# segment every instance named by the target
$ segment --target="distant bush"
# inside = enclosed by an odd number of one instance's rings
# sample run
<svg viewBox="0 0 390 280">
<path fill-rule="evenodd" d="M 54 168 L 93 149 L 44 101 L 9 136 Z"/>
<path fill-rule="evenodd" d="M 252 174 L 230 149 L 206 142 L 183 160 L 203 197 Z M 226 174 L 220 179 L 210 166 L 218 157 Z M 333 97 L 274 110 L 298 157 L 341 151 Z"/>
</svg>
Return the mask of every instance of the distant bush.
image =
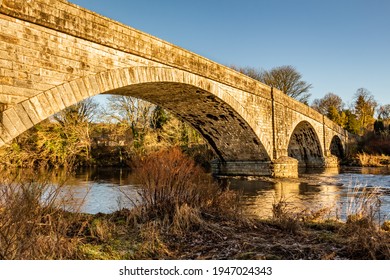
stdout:
<svg viewBox="0 0 390 280">
<path fill-rule="evenodd" d="M 380 133 L 370 132 L 368 133 L 364 136 L 362 138 L 359 142 L 359 148 L 358 146 L 359 151 L 364 152 L 369 154 L 390 155 L 390 133 L 389 133 L 385 131 Z"/>
</svg>

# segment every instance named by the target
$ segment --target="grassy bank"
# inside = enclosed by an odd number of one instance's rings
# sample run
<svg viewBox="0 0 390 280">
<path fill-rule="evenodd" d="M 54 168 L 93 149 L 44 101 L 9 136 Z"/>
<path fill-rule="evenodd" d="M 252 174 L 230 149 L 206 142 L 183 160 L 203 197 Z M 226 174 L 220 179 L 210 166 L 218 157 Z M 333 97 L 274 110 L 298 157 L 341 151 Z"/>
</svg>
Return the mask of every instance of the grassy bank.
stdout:
<svg viewBox="0 0 390 280">
<path fill-rule="evenodd" d="M 73 198 L 71 194 L 64 194 L 61 187 L 55 188 L 41 182 L 17 182 L 13 179 L 2 181 L 0 188 L 0 259 L 7 259 L 390 259 L 390 223 L 378 224 L 375 218 L 375 201 L 371 199 L 370 193 L 357 197 L 358 207 L 353 208 L 347 221 L 327 220 L 325 211 L 292 213 L 287 209 L 285 200 L 276 201 L 273 205 L 273 218 L 266 220 L 250 219 L 243 215 L 240 206 L 240 193 L 221 188 L 196 165 L 193 160 L 183 155 L 177 148 L 170 151 L 161 151 L 145 157 L 137 167 L 138 180 L 143 186 L 139 192 L 141 200 L 132 210 L 123 209 L 111 214 L 80 214 L 64 209 L 64 200 Z"/>
<path fill-rule="evenodd" d="M 94 243 L 85 244 L 81 246 L 85 258 L 100 259 L 284 259 L 288 260 L 299 259 L 389 259 L 389 232 L 366 224 L 361 221 L 356 221 L 345 223 L 334 221 L 309 221 L 303 222 L 291 221 L 284 223 L 274 220 L 256 220 L 248 222 L 220 221 L 206 219 L 202 221 L 203 228 L 198 226 L 184 232 L 178 232 L 174 229 L 169 229 L 162 227 L 160 222 L 154 221 L 139 225 L 138 228 L 125 226 L 128 221 L 128 213 L 119 212 L 112 215 L 98 217 L 99 220 L 110 221 L 116 228 L 110 240 Z M 118 221 L 121 225 L 117 225 Z"/>
</svg>

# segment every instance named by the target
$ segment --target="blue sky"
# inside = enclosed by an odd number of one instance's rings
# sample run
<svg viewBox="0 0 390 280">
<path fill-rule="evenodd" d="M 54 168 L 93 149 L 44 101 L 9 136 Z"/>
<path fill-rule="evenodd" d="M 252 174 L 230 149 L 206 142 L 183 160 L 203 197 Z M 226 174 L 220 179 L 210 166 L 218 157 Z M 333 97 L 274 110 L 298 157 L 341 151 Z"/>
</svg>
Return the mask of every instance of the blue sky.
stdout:
<svg viewBox="0 0 390 280">
<path fill-rule="evenodd" d="M 390 104 L 390 0 L 240 0 L 195 0 L 191 1 L 177 0 L 144 0 L 140 1 L 116 0 L 71 0 L 71 2 L 145 32 L 225 65 L 247 66 L 265 70 L 284 65 L 293 65 L 302 75 L 304 80 L 312 84 L 311 99 L 322 98 L 327 92 L 332 92 L 340 96 L 347 105 L 352 102 L 353 96 L 358 88 L 364 87 L 372 93 L 379 104 Z"/>
</svg>

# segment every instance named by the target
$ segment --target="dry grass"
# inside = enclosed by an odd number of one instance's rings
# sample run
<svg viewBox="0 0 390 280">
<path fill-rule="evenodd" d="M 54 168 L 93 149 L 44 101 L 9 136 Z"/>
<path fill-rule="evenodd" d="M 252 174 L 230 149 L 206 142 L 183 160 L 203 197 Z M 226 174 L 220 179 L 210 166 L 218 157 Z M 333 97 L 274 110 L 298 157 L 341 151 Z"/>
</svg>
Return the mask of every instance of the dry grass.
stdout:
<svg viewBox="0 0 390 280">
<path fill-rule="evenodd" d="M 70 197 L 61 194 L 61 189 L 42 183 L 27 183 L 3 182 L 0 187 L 0 259 L 7 259 L 390 259 L 390 241 L 389 222 L 383 222 L 380 228 L 380 194 L 374 189 L 355 188 L 349 195 L 348 204 L 345 208 L 348 218 L 346 222 L 327 219 L 329 212 L 335 210 L 326 208 L 310 211 L 293 208 L 286 197 L 275 200 L 273 207 L 273 219 L 265 221 L 247 221 L 241 214 L 239 193 L 222 189 L 186 156 L 175 149 L 170 151 L 161 151 L 144 158 L 138 167 L 141 201 L 131 210 L 124 209 L 111 214 L 86 215 L 64 211 L 63 200 Z"/>
<path fill-rule="evenodd" d="M 273 219 L 269 222 L 283 231 L 295 236 L 303 236 L 314 233 L 312 231 L 308 232 L 308 228 L 328 232 L 329 233 L 321 233 L 322 236 L 316 237 L 323 241 L 330 242 L 327 246 L 333 246 L 336 248 L 331 258 L 362 259 L 390 259 L 390 235 L 386 230 L 389 223 L 383 222 L 380 209 L 381 203 L 381 194 L 378 188 L 365 188 L 357 186 L 348 195 L 345 210 L 346 221 L 323 219 L 334 209 L 330 208 L 325 208 L 317 211 L 299 210 L 290 207 L 287 199 L 283 197 L 273 203 Z"/>
<path fill-rule="evenodd" d="M 106 243 L 111 239 L 116 228 L 114 223 L 109 219 L 95 215 L 82 214 L 77 211 L 83 202 L 73 196 L 63 183 L 56 186 L 52 185 L 32 174 L 27 174 L 28 181 L 20 174 L 12 174 L 4 172 L 0 187 L 0 259 L 17 260 L 25 259 L 29 260 L 40 259 L 76 259 L 95 258 L 92 254 L 86 251 L 86 245 Z"/>
<path fill-rule="evenodd" d="M 358 153 L 356 156 L 358 163 L 360 166 L 371 167 L 377 167 L 390 166 L 390 156 L 386 155 L 377 155 L 369 154 L 362 152 L 363 153 Z"/>
<path fill-rule="evenodd" d="M 390 234 L 385 231 L 386 223 L 380 229 L 380 193 L 375 189 L 368 189 L 356 188 L 349 195 L 345 216 L 349 216 L 345 223 L 332 216 L 335 211 L 334 206 L 311 211 L 294 208 L 284 196 L 273 202 L 273 218 L 268 221 L 254 221 L 250 223 L 238 222 L 234 215 L 240 212 L 237 206 L 238 195 L 219 190 L 215 192 L 208 192 L 206 196 L 197 193 L 198 200 L 194 199 L 195 203 L 189 203 L 185 195 L 182 200 L 177 197 L 173 199 L 162 199 L 163 204 L 155 203 L 160 209 L 158 214 L 150 208 L 152 215 L 147 216 L 154 221 L 154 229 L 148 240 L 147 244 L 153 244 L 141 258 L 155 257 L 170 258 L 205 258 L 218 259 L 225 258 L 232 259 L 236 258 L 319 259 L 390 259 Z M 186 186 L 190 193 L 194 191 L 191 187 L 199 186 L 199 181 L 193 181 L 188 176 Z M 153 162 L 165 170 L 173 170 L 165 164 L 154 160 Z M 154 188 L 148 189 L 148 197 L 157 197 L 162 198 L 164 196 L 153 196 Z M 148 178 L 162 178 L 161 174 L 152 172 Z M 147 214 L 148 206 L 140 212 Z M 180 164 L 175 163 L 175 167 L 180 171 Z M 150 255 L 150 248 L 154 249 Z"/>
<path fill-rule="evenodd" d="M 117 241 L 104 241 L 89 249 L 88 258 L 117 258 L 119 255 L 103 244 L 113 244 L 117 251 L 124 250 L 118 257 L 132 259 L 285 259 L 289 260 L 296 259 L 390 259 L 389 245 L 390 241 L 390 232 L 384 230 L 387 223 L 382 224 L 383 229 L 379 229 L 377 216 L 378 208 L 376 191 L 363 191 L 359 189 L 350 193 L 349 205 L 346 209 L 350 218 L 345 222 L 328 219 L 330 208 L 319 209 L 315 211 L 298 210 L 284 196 L 273 203 L 274 217 L 270 220 L 253 220 L 247 223 L 239 214 L 239 208 L 235 206 L 238 194 L 218 190 L 218 195 L 202 197 L 209 202 L 191 204 L 173 198 L 172 205 L 162 205 L 154 201 L 162 212 L 157 212 L 149 206 L 141 205 L 131 210 L 123 210 L 103 217 L 116 225 L 114 237 Z M 161 165 L 166 170 L 170 170 L 165 165 Z M 168 203 L 165 198 L 163 203 Z"/>
<path fill-rule="evenodd" d="M 340 235 L 346 238 L 346 245 L 345 252 L 349 258 L 360 259 L 390 259 L 390 250 L 389 235 L 381 229 L 382 218 L 380 209 L 381 203 L 381 194 L 378 188 L 369 188 L 356 186 L 349 195 L 347 203 L 347 221 L 340 231 Z"/>
<path fill-rule="evenodd" d="M 0 259 L 66 259 L 77 258 L 77 247 L 81 240 L 78 236 L 70 236 L 68 229 L 73 222 L 77 219 L 77 215 L 69 215 L 62 209 L 63 201 L 69 198 L 62 195 L 61 188 L 54 187 L 44 183 L 24 182 L 18 182 L 14 181 L 6 182 L 0 183 Z"/>
<path fill-rule="evenodd" d="M 379 188 L 372 188 L 362 187 L 357 184 L 348 194 L 347 205 L 346 209 L 347 223 L 355 223 L 357 222 L 365 224 L 366 226 L 375 227 L 375 224 L 381 224 L 381 213 L 380 209 L 381 203 L 381 193 Z"/>
<path fill-rule="evenodd" d="M 166 259 L 171 257 L 172 253 L 169 249 L 162 235 L 161 229 L 161 225 L 160 221 L 151 221 L 142 225 L 140 228 L 139 236 L 141 240 L 140 246 L 134 256 L 134 258 L 139 259 Z"/>
<path fill-rule="evenodd" d="M 274 198 L 274 201 L 272 205 L 272 218 L 275 223 L 282 229 L 288 232 L 296 234 L 301 228 L 301 217 L 300 213 L 290 207 L 288 202 L 288 198 L 282 196 L 278 199 Z"/>
</svg>

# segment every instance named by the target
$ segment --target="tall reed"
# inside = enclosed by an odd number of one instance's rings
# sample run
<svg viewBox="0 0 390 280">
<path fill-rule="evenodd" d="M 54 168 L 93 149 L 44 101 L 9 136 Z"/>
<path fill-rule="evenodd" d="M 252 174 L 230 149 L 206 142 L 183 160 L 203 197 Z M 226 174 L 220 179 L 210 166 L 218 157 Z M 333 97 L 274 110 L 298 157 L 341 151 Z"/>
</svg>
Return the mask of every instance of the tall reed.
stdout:
<svg viewBox="0 0 390 280">
<path fill-rule="evenodd" d="M 370 188 L 356 185 L 348 196 L 346 212 L 347 219 L 345 226 L 341 228 L 340 233 L 342 236 L 346 237 L 346 243 L 345 252 L 349 258 L 360 259 L 390 259 L 390 252 L 389 235 L 380 229 L 380 225 L 381 221 L 384 217 L 381 211 L 381 193 L 379 188 Z"/>
<path fill-rule="evenodd" d="M 348 194 L 346 211 L 347 223 L 353 223 L 358 222 L 366 224 L 366 226 L 373 226 L 381 223 L 381 193 L 379 188 L 373 188 L 363 187 L 356 185 Z"/>
</svg>

